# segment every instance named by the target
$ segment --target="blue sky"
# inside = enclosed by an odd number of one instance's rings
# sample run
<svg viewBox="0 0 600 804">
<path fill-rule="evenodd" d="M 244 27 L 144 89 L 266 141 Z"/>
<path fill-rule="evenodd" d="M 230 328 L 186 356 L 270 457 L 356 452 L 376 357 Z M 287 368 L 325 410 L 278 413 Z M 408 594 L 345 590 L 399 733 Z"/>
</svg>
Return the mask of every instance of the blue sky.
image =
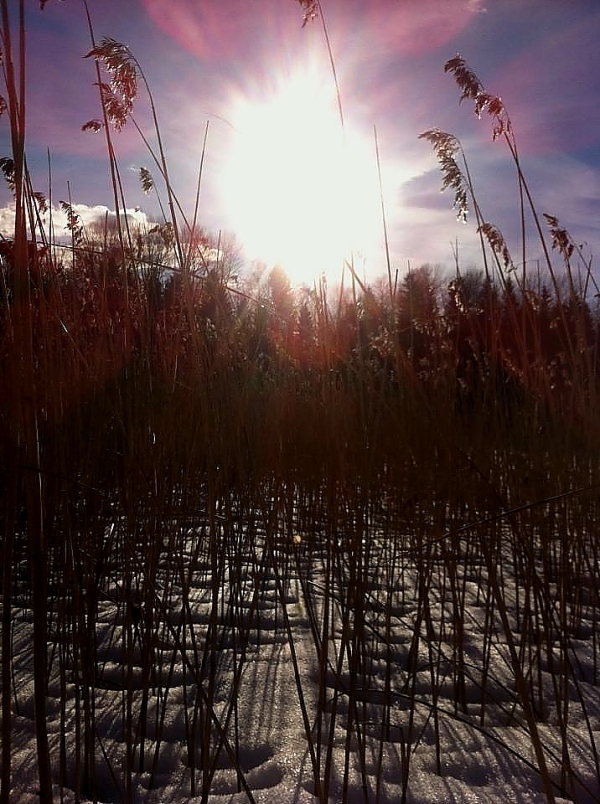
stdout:
<svg viewBox="0 0 600 804">
<path fill-rule="evenodd" d="M 431 148 L 417 135 L 434 126 L 459 136 L 465 150 L 485 219 L 501 228 L 517 262 L 520 249 L 517 181 L 503 142 L 492 142 L 490 121 L 476 118 L 469 102 L 458 103 L 460 92 L 443 64 L 459 51 L 490 92 L 501 96 L 512 119 L 524 166 L 539 213 L 550 212 L 597 256 L 600 247 L 600 4 L 593 0 L 321 0 L 336 67 L 347 138 L 360 142 L 361 156 L 352 157 L 344 192 L 361 200 L 360 215 L 373 220 L 357 248 L 357 263 L 369 279 L 386 272 L 374 136 L 377 129 L 381 179 L 392 266 L 400 272 L 425 262 L 451 267 L 456 243 L 463 269 L 480 263 L 474 222 L 457 223 L 450 193 L 440 194 L 441 177 Z M 286 262 L 291 253 L 268 241 L 269 228 L 293 246 L 306 264 L 327 253 L 320 232 L 322 218 L 331 229 L 338 196 L 328 196 L 321 185 L 333 157 L 316 153 L 328 136 L 307 132 L 305 145 L 290 142 L 291 155 L 278 154 L 279 166 L 295 163 L 284 187 L 302 184 L 311 159 L 318 172 L 308 180 L 301 207 L 295 207 L 301 191 L 287 199 L 282 182 L 269 181 L 266 158 L 256 140 L 239 152 L 240 126 L 272 127 L 272 115 L 274 98 L 292 97 L 288 82 L 309 73 L 323 89 L 335 119 L 338 104 L 322 26 L 317 19 L 302 27 L 302 10 L 295 0 L 89 0 L 96 38 L 111 37 L 127 44 L 142 65 L 155 96 L 174 187 L 184 208 L 191 211 L 206 121 L 210 124 L 201 190 L 200 221 L 208 230 L 234 233 L 247 258 Z M 113 206 L 103 135 L 80 131 L 84 122 L 100 116 L 93 63 L 83 58 L 91 46 L 83 4 L 76 0 L 49 0 L 41 13 L 37 3 L 28 3 L 28 161 L 36 188 L 48 193 L 47 150 L 51 155 L 53 200 L 65 200 L 68 181 L 73 202 L 95 209 Z M 138 167 L 153 165 L 132 124 L 114 136 L 129 208 L 139 207 L 151 217 L 159 214 L 156 198 L 144 195 L 138 179 Z M 152 141 L 148 102 L 141 92 L 133 114 Z M 0 151 L 9 154 L 7 123 L 0 120 Z M 527 256 L 534 261 L 542 252 L 532 239 Z M 2 187 L 0 205 L 6 207 L 11 197 Z M 369 180 L 352 172 L 356 169 L 372 173 Z M 231 159 L 237 147 L 239 163 Z"/>
</svg>

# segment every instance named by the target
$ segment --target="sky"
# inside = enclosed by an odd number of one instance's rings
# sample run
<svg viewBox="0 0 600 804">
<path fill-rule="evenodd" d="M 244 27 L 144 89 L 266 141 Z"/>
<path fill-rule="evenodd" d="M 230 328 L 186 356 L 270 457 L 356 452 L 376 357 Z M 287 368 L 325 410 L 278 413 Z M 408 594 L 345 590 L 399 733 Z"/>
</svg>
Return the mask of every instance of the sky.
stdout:
<svg viewBox="0 0 600 804">
<path fill-rule="evenodd" d="M 600 8 L 599 0 L 321 0 L 323 18 L 303 23 L 303 9 L 293 0 L 111 0 L 87 0 L 97 43 L 107 36 L 127 45 L 141 66 L 154 98 L 172 185 L 187 218 L 191 221 L 199 184 L 198 222 L 209 232 L 234 235 L 244 262 L 280 263 L 295 281 L 311 282 L 318 274 L 336 275 L 347 260 L 370 281 L 388 272 L 396 273 L 428 262 L 452 270 L 457 258 L 462 270 L 482 265 L 474 215 L 457 222 L 451 190 L 441 194 L 441 174 L 433 151 L 418 134 L 435 127 L 456 135 L 463 145 L 483 218 L 501 230 L 517 264 L 521 255 L 518 182 L 505 143 L 492 140 L 491 120 L 476 118 L 471 101 L 459 103 L 460 91 L 443 64 L 459 52 L 491 93 L 501 96 L 512 121 L 523 168 L 539 214 L 554 214 L 594 261 L 600 252 Z M 43 11 L 33 2 L 27 4 L 27 158 L 35 189 L 51 196 L 54 206 L 70 198 L 87 222 L 115 212 L 103 132 L 82 131 L 83 123 L 101 117 L 93 60 L 84 58 L 92 47 L 84 6 L 80 0 L 48 0 Z M 159 201 L 166 201 L 151 154 L 130 121 L 114 138 L 128 208 L 142 221 L 161 219 Z M 157 148 L 148 98 L 141 84 L 132 114 L 153 149 Z M 10 235 L 10 194 L 4 186 L 0 191 L 0 231 Z M 535 265 L 542 252 L 529 219 L 526 259 Z M 143 193 L 138 168 L 147 167 L 157 179 L 158 195 Z M 10 155 L 7 120 L 0 120 L 0 155 Z"/>
</svg>

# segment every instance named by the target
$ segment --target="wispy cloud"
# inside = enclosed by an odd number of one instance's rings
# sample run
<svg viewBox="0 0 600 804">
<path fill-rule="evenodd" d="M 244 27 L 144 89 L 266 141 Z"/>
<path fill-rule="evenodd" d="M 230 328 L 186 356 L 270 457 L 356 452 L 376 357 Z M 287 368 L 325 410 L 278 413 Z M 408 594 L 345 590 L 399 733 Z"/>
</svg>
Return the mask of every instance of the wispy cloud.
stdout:
<svg viewBox="0 0 600 804">
<path fill-rule="evenodd" d="M 600 254 L 600 170 L 566 154 L 556 154 L 551 157 L 527 154 L 522 164 L 548 246 L 551 242 L 542 213 L 554 214 L 578 244 L 586 244 L 584 251 L 587 256 Z M 458 223 L 452 207 L 452 190 L 440 193 L 441 173 L 433 166 L 404 185 L 403 192 L 406 207 L 403 217 L 405 222 L 404 231 L 399 227 L 399 245 L 402 252 L 418 263 L 422 261 L 450 263 L 452 247 L 458 242 L 462 265 L 481 265 L 481 254 L 474 216 L 470 214 L 466 224 Z M 518 184 L 514 168 L 502 150 L 488 143 L 470 143 L 467 153 L 478 200 L 485 220 L 500 228 L 516 263 L 520 259 L 521 241 Z M 531 214 L 526 211 L 528 260 L 542 259 L 543 253 Z M 561 257 L 554 255 L 558 264 Z"/>
<path fill-rule="evenodd" d="M 474 13 L 487 13 L 488 10 L 484 3 L 484 0 L 467 0 L 467 6 L 468 10 Z"/>
<path fill-rule="evenodd" d="M 561 28 L 557 26 L 545 31 L 539 40 L 510 60 L 496 75 L 494 82 L 501 90 L 518 134 L 518 141 L 522 152 L 545 154 L 557 152 L 570 152 L 597 147 L 599 143 L 600 121 L 600 106 L 598 99 L 600 88 L 600 52 L 597 46 L 597 34 L 600 24 L 600 11 L 586 19 L 578 18 L 571 24 Z"/>
</svg>

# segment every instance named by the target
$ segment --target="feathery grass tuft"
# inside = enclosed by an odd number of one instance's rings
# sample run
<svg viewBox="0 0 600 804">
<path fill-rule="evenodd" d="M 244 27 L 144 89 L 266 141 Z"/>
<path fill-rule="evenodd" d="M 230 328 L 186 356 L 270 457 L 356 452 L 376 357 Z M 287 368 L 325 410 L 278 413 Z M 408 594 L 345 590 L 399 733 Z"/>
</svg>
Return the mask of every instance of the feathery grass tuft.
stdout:
<svg viewBox="0 0 600 804">
<path fill-rule="evenodd" d="M 491 223 L 485 223 L 478 227 L 477 231 L 483 233 L 495 254 L 502 258 L 503 268 L 509 272 L 515 271 L 515 267 L 503 236 L 499 229 Z"/>
<path fill-rule="evenodd" d="M 319 0 L 296 0 L 304 10 L 303 21 L 303 27 L 309 22 L 315 19 L 319 16 L 319 7 L 320 5 Z"/>
<path fill-rule="evenodd" d="M 461 91 L 460 102 L 466 99 L 474 99 L 474 111 L 477 117 L 481 120 L 482 113 L 486 113 L 494 119 L 493 136 L 494 140 L 503 135 L 512 135 L 512 124 L 502 101 L 499 97 L 488 93 L 477 76 L 466 63 L 462 56 L 458 55 L 445 63 L 444 71 L 452 73 Z"/>
<path fill-rule="evenodd" d="M 419 138 L 425 139 L 431 144 L 438 159 L 443 177 L 441 192 L 449 187 L 455 189 L 454 207 L 457 212 L 457 220 L 466 223 L 468 212 L 468 183 L 455 158 L 456 154 L 463 152 L 459 141 L 454 135 L 443 132 L 438 129 L 431 129 L 420 134 Z"/>
<path fill-rule="evenodd" d="M 147 168 L 141 167 L 139 170 L 139 176 L 141 185 L 143 190 L 145 194 L 150 194 L 155 188 L 155 184 L 153 176 Z"/>
<path fill-rule="evenodd" d="M 15 164 L 13 159 L 9 157 L 2 157 L 0 160 L 0 169 L 5 179 L 9 189 L 14 194 L 15 192 Z"/>
<path fill-rule="evenodd" d="M 137 67 L 130 51 L 125 45 L 111 38 L 104 38 L 101 43 L 86 54 L 85 58 L 92 58 L 102 63 L 111 77 L 111 83 L 110 88 L 119 98 L 124 110 L 128 115 L 133 109 L 133 103 L 137 94 Z"/>
</svg>

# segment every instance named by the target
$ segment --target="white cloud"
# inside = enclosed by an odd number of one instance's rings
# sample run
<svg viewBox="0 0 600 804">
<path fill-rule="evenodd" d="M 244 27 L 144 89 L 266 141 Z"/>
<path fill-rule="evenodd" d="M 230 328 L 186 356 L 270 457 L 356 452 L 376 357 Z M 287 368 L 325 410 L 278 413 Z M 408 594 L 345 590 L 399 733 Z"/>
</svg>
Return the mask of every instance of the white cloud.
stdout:
<svg viewBox="0 0 600 804">
<path fill-rule="evenodd" d="M 15 206 L 14 203 L 6 206 L 0 209 L 0 236 L 7 238 L 11 238 L 14 234 L 15 222 Z"/>
<path fill-rule="evenodd" d="M 92 206 L 74 203 L 71 208 L 79 217 L 84 230 L 102 230 L 106 227 L 107 231 L 113 230 L 115 225 L 116 212 L 103 205 L 96 205 Z M 41 218 L 47 234 L 51 220 L 54 232 L 54 239 L 60 241 L 70 237 L 67 225 L 67 213 L 61 206 L 53 206 L 51 215 L 47 212 Z M 15 217 L 15 204 L 12 202 L 0 208 L 0 236 L 11 239 L 14 235 Z M 131 224 L 144 228 L 150 224 L 147 214 L 137 207 L 135 208 L 127 208 L 125 212 Z"/>
</svg>

